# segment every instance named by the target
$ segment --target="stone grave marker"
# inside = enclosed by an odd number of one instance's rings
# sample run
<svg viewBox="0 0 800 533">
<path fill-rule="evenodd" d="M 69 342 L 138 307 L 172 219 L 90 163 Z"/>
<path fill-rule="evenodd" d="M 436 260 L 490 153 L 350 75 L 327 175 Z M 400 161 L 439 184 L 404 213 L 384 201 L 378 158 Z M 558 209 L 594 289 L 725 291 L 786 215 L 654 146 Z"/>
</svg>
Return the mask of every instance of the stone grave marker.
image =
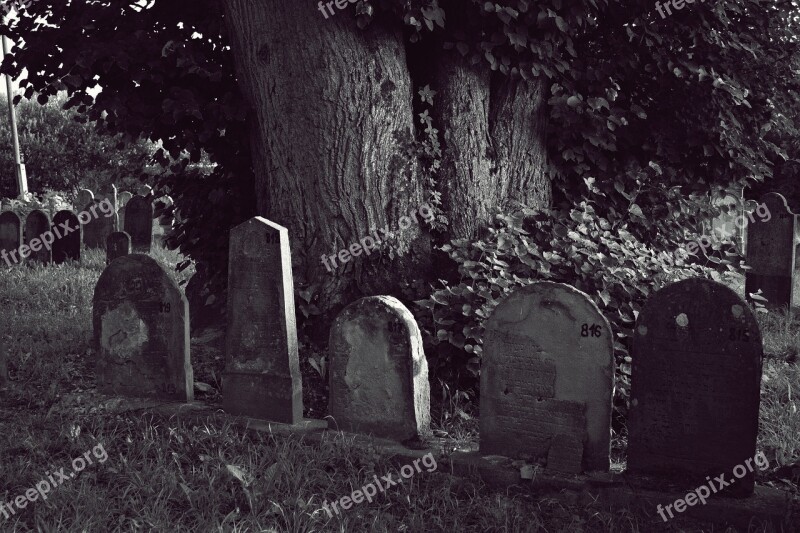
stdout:
<svg viewBox="0 0 800 533">
<path fill-rule="evenodd" d="M 757 217 L 748 224 L 747 253 L 746 264 L 753 269 L 745 272 L 745 294 L 755 293 L 761 288 L 763 297 L 768 299 L 767 307 L 782 307 L 791 305 L 793 301 L 793 276 L 795 260 L 794 236 L 797 230 L 797 223 L 794 214 L 790 212 L 785 198 L 777 193 L 768 193 L 760 198 L 759 203 L 764 204 L 770 216 L 766 216 L 762 219 Z"/>
<path fill-rule="evenodd" d="M 419 329 L 410 311 L 397 298 L 386 296 L 374 296 L 361 299 L 347 306 L 337 318 L 331 328 L 329 345 L 331 354 L 329 374 L 330 380 L 329 412 L 339 430 L 364 433 L 400 441 L 430 435 L 430 396 L 427 365 Z"/>
<path fill-rule="evenodd" d="M 67 210 L 63 210 L 56 213 L 53 219 L 53 232 L 55 235 L 55 240 L 53 244 L 52 253 L 53 260 L 56 264 L 60 264 L 70 260 L 80 261 L 80 256 L 82 236 L 82 228 L 78 218 L 72 211 Z"/>
<path fill-rule="evenodd" d="M 261 217 L 254 217 L 231 230 L 230 241 L 227 313 L 226 368 L 223 378 L 223 407 L 228 413 L 292 424 L 302 421 L 302 386 L 299 367 L 291 259 L 287 229 Z"/>
<path fill-rule="evenodd" d="M 79 208 L 89 205 L 93 203 L 95 199 L 94 194 L 91 190 L 85 189 L 79 189 L 77 193 L 76 202 L 77 203 L 76 207 Z"/>
<path fill-rule="evenodd" d="M 141 196 L 135 196 L 126 205 L 124 218 L 125 222 L 125 232 L 129 234 L 131 238 L 132 248 L 136 253 L 149 253 L 151 249 L 153 237 L 153 207 L 151 199 Z"/>
<path fill-rule="evenodd" d="M 125 232 L 114 232 L 107 237 L 106 252 L 106 264 L 109 264 L 119 257 L 125 256 L 131 254 L 131 237 Z"/>
<path fill-rule="evenodd" d="M 52 242 L 48 243 L 42 241 L 47 232 L 51 237 L 55 237 L 50 231 L 51 227 L 51 223 L 47 214 L 42 211 L 37 209 L 30 212 L 26 218 L 24 232 L 25 245 L 30 249 L 28 260 L 33 262 L 50 263 L 52 259 Z"/>
<path fill-rule="evenodd" d="M 141 185 L 137 190 L 137 194 L 140 196 L 146 197 L 150 197 L 153 193 L 153 188 L 148 185 Z M 152 197 L 148 199 L 152 200 Z"/>
<path fill-rule="evenodd" d="M 22 243 L 22 224 L 19 216 L 14 211 L 3 211 L 0 215 L 0 254 L 3 260 L 0 265 L 11 266 L 20 262 L 19 248 Z"/>
<path fill-rule="evenodd" d="M 515 290 L 500 302 L 486 322 L 481 378 L 480 421 L 480 452 L 484 455 L 499 455 L 529 460 L 546 459 L 548 469 L 573 473 L 585 470 L 607 470 L 609 466 L 611 412 L 613 392 L 613 340 L 609 323 L 586 294 L 568 285 L 550 282 L 538 282 Z"/>
<path fill-rule="evenodd" d="M 92 203 L 86 206 L 78 216 L 82 226 L 83 238 L 83 242 L 86 247 L 95 249 L 99 248 L 104 249 L 106 244 L 106 240 L 110 234 L 114 232 L 114 221 L 113 212 L 108 215 L 98 206 L 106 200 L 96 200 Z"/>
<path fill-rule="evenodd" d="M 723 474 L 729 479 L 736 466 L 755 456 L 759 414 L 762 355 L 762 341 L 758 324 L 749 307 L 734 291 L 717 282 L 696 278 L 671 284 L 653 294 L 648 300 L 636 323 L 632 347 L 631 402 L 628 425 L 628 472 L 663 476 L 691 488 L 702 485 L 708 476 Z M 734 494 L 747 495 L 753 492 L 753 474 L 749 472 L 730 486 Z"/>
<path fill-rule="evenodd" d="M 140 397 L 151 397 L 190 402 L 193 398 L 193 373 L 190 360 L 188 304 L 178 286 L 154 259 L 141 253 L 118 258 L 103 271 L 96 286 L 93 301 L 93 320 L 94 342 L 98 352 L 97 371 L 98 389 L 104 393 Z"/>
</svg>

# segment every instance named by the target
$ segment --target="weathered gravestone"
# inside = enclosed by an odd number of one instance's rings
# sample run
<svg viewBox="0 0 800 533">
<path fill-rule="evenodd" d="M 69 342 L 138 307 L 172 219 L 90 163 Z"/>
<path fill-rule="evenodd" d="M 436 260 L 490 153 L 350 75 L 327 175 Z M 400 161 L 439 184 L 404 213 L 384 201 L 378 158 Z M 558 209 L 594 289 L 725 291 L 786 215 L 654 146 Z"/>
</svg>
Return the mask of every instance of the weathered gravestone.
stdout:
<svg viewBox="0 0 800 533">
<path fill-rule="evenodd" d="M 137 189 L 137 193 L 139 196 L 146 197 L 150 197 L 153 193 L 153 188 L 148 185 L 142 185 Z M 152 201 L 152 198 L 148 198 L 151 199 Z"/>
<path fill-rule="evenodd" d="M 184 401 L 193 400 L 193 375 L 190 359 L 188 304 L 178 286 L 155 260 L 145 255 L 136 254 L 118 258 L 102 272 L 95 289 L 93 303 L 94 342 L 98 352 L 97 375 L 99 390 L 104 393 L 143 397 L 153 397 Z"/>
<path fill-rule="evenodd" d="M 52 253 L 53 260 L 57 265 L 70 260 L 80 261 L 80 257 L 82 234 L 82 229 L 78 217 L 71 211 L 67 210 L 63 210 L 56 213 L 53 219 L 53 232 L 55 235 L 55 240 L 53 244 Z"/>
<path fill-rule="evenodd" d="M 125 232 L 114 232 L 107 238 L 106 251 L 106 264 L 109 264 L 119 257 L 125 256 L 131 254 L 131 240 L 129 235 Z"/>
<path fill-rule="evenodd" d="M 745 288 L 746 295 L 762 290 L 762 296 L 768 299 L 767 307 L 782 307 L 791 305 L 793 301 L 793 277 L 795 258 L 794 238 L 797 227 L 795 216 L 789 209 L 785 198 L 777 193 L 768 193 L 761 197 L 759 202 L 765 205 L 769 215 L 761 219 L 756 217 L 748 226 L 747 251 L 746 264 L 753 269 L 746 271 Z"/>
<path fill-rule="evenodd" d="M 120 230 L 124 230 L 125 225 L 124 221 L 125 215 L 125 208 L 127 204 L 133 196 L 129 191 L 123 191 L 118 194 L 118 203 L 117 210 Z"/>
<path fill-rule="evenodd" d="M 261 217 L 254 217 L 231 230 L 230 241 L 227 313 L 226 368 L 223 380 L 223 399 L 225 412 L 293 424 L 302 421 L 302 386 L 299 368 L 291 260 L 287 229 Z"/>
<path fill-rule="evenodd" d="M 40 210 L 33 210 L 27 215 L 25 223 L 24 234 L 25 245 L 30 249 L 28 259 L 33 262 L 50 263 L 52 258 L 51 247 L 54 237 L 51 231 L 51 225 L 50 220 L 47 214 Z M 22 252 L 27 253 L 24 247 Z M 50 237 L 45 237 L 46 233 Z"/>
<path fill-rule="evenodd" d="M 480 421 L 480 452 L 485 455 L 500 455 L 531 460 L 546 458 L 548 469 L 574 473 L 583 470 L 607 470 L 609 466 L 611 412 L 613 392 L 613 341 L 609 323 L 587 295 L 568 285 L 550 282 L 538 282 L 515 290 L 500 302 L 486 322 L 481 378 Z"/>
<path fill-rule="evenodd" d="M 85 189 L 80 189 L 77 193 L 76 201 L 77 205 L 74 207 L 79 208 L 83 206 L 89 205 L 93 203 L 95 198 L 94 194 L 91 190 Z"/>
<path fill-rule="evenodd" d="M 20 262 L 19 249 L 22 243 L 22 224 L 18 215 L 12 211 L 3 211 L 0 215 L 0 255 L 4 261 L 0 264 L 11 266 Z"/>
<path fill-rule="evenodd" d="M 88 248 L 97 249 L 99 248 L 104 249 L 106 244 L 106 240 L 110 234 L 114 232 L 114 220 L 113 213 L 100 207 L 107 200 L 96 200 L 87 206 L 78 216 L 82 225 L 83 239 L 84 245 Z"/>
<path fill-rule="evenodd" d="M 735 467 L 754 457 L 758 427 L 762 355 L 762 340 L 758 325 L 750 309 L 738 295 L 726 286 L 709 280 L 697 278 L 677 282 L 658 291 L 649 298 L 636 323 L 633 340 L 630 409 L 628 425 L 628 470 L 632 473 L 657 475 L 672 479 L 690 488 L 704 484 L 707 476 L 725 475 L 725 480 L 730 480 Z M 729 487 L 732 492 L 744 495 L 753 492 L 753 474 L 749 472 Z"/>
<path fill-rule="evenodd" d="M 387 296 L 374 296 L 360 299 L 346 307 L 336 319 L 330 331 L 330 384 L 329 413 L 340 430 L 359 432 L 400 441 L 424 436 L 430 434 L 430 397 L 427 366 L 420 331 L 410 311 L 397 299 Z"/>
<path fill-rule="evenodd" d="M 138 253 L 149 253 L 151 249 L 153 237 L 153 207 L 151 199 L 140 196 L 135 196 L 126 205 L 124 218 L 125 222 L 125 232 L 131 236 L 131 241 L 133 250 Z"/>
</svg>

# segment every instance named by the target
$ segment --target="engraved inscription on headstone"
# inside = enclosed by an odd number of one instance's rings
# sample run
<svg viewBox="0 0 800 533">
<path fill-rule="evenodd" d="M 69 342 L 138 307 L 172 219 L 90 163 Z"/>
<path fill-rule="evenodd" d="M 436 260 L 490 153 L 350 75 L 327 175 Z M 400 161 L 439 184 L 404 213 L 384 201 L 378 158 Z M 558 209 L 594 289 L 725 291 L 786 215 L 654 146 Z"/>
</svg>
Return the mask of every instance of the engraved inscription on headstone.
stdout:
<svg viewBox="0 0 800 533">
<path fill-rule="evenodd" d="M 611 409 L 613 393 L 613 341 L 609 324 L 592 301 L 583 293 L 567 285 L 549 282 L 538 282 L 516 290 L 499 303 L 486 323 L 481 380 L 480 449 L 483 454 L 494 454 L 526 459 L 548 458 L 548 468 L 571 472 L 576 469 L 607 470 L 609 466 Z"/>
<path fill-rule="evenodd" d="M 726 286 L 709 280 L 697 278 L 671 284 L 652 295 L 638 317 L 633 338 L 631 403 L 628 426 L 628 468 L 630 472 L 659 475 L 671 478 L 689 488 L 704 484 L 706 476 L 724 474 L 727 480 L 735 466 L 754 456 L 758 426 L 762 354 L 762 340 L 758 325 L 750 309 L 738 295 Z M 753 491 L 753 474 L 749 473 L 730 487 L 734 493 L 747 494 Z"/>
<path fill-rule="evenodd" d="M 296 423 L 302 420 L 302 384 L 300 380 L 291 260 L 287 229 L 261 217 L 255 217 L 231 230 L 229 261 L 229 276 L 227 318 L 226 368 L 223 380 L 223 395 L 224 409 L 229 413 L 287 423 Z"/>
<path fill-rule="evenodd" d="M 53 255 L 53 260 L 56 264 L 60 264 L 69 260 L 80 260 L 82 228 L 78 218 L 72 211 L 67 210 L 63 210 L 56 213 L 53 219 L 53 231 L 55 238 L 52 251 Z"/>
<path fill-rule="evenodd" d="M 118 258 L 104 270 L 95 288 L 93 303 L 94 342 L 98 351 L 97 376 L 100 392 L 140 397 L 153 397 L 184 401 L 193 400 L 193 374 L 190 360 L 188 303 L 177 285 L 157 262 L 148 255 L 135 254 Z"/>
<path fill-rule="evenodd" d="M 330 354 L 330 387 L 329 412 L 339 430 L 358 432 L 401 441 L 430 434 L 430 397 L 427 362 L 423 351 L 421 334 L 412 314 L 399 300 L 388 296 L 374 296 L 361 299 L 347 306 L 337 318 L 331 328 L 329 346 Z"/>
<path fill-rule="evenodd" d="M 768 193 L 761 197 L 760 202 L 765 205 L 769 215 L 762 219 L 756 218 L 748 226 L 747 253 L 746 264 L 753 269 L 746 271 L 745 291 L 747 295 L 762 290 L 762 296 L 770 300 L 766 305 L 770 307 L 783 307 L 791 304 L 793 300 L 793 278 L 795 258 L 794 238 L 797 231 L 796 217 L 789 209 L 785 198 L 777 193 Z"/>
</svg>

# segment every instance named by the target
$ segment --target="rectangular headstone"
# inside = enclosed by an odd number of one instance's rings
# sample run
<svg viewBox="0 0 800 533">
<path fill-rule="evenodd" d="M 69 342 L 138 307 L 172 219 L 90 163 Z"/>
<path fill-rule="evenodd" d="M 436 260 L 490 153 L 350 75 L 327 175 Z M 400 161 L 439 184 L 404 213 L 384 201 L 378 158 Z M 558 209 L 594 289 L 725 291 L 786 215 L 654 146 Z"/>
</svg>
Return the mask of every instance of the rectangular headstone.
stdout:
<svg viewBox="0 0 800 533">
<path fill-rule="evenodd" d="M 97 282 L 93 300 L 93 318 L 94 340 L 98 355 L 97 371 L 98 389 L 104 393 L 141 397 L 152 397 L 191 402 L 193 398 L 193 374 L 190 359 L 188 303 L 177 285 L 157 262 L 147 255 L 135 254 L 122 257 L 107 266 Z"/>
<path fill-rule="evenodd" d="M 106 253 L 106 264 L 109 264 L 119 257 L 131 254 L 131 237 L 125 232 L 114 232 L 107 238 Z"/>
<path fill-rule="evenodd" d="M 233 414 L 292 424 L 302 421 L 302 383 L 300 377 L 290 250 L 287 229 L 261 217 L 255 217 L 232 229 L 230 239 L 227 313 L 226 368 L 223 379 L 223 404 L 226 411 Z"/>
<path fill-rule="evenodd" d="M 762 290 L 762 296 L 768 299 L 767 307 L 779 307 L 790 306 L 793 301 L 793 281 L 795 258 L 795 235 L 797 231 L 797 224 L 795 214 L 791 213 L 784 197 L 777 193 L 768 193 L 761 197 L 759 202 L 765 205 L 769 215 L 761 219 L 756 217 L 748 226 L 747 251 L 746 264 L 753 269 L 745 272 L 745 289 L 746 295 Z"/>
<path fill-rule="evenodd" d="M 53 232 L 56 233 L 52 251 L 53 255 L 53 260 L 57 265 L 69 260 L 80 260 L 81 245 L 82 239 L 82 228 L 77 216 L 71 211 L 67 210 L 63 210 L 56 213 L 53 219 Z"/>
<path fill-rule="evenodd" d="M 153 221 L 154 211 L 151 197 L 135 196 L 128 201 L 125 207 L 124 222 L 124 231 L 130 235 L 132 247 L 133 251 L 139 253 L 150 253 L 152 247 L 153 235 Z"/>
<path fill-rule="evenodd" d="M 329 372 L 330 380 L 329 413 L 339 430 L 359 432 L 400 441 L 425 437 L 430 434 L 430 397 L 427 362 L 423 351 L 421 334 L 412 314 L 399 300 L 388 296 L 374 296 L 360 299 L 346 307 L 336 319 L 331 329 L 329 347 L 331 355 Z"/>
<path fill-rule="evenodd" d="M 571 286 L 549 282 L 538 282 L 515 290 L 500 302 L 486 322 L 481 379 L 480 452 L 485 455 L 499 455 L 528 460 L 547 459 L 548 469 L 573 472 L 576 467 L 588 470 L 607 470 L 609 466 L 611 412 L 613 389 L 613 340 L 609 323 L 589 297 Z"/>
<path fill-rule="evenodd" d="M 674 283 L 658 291 L 649 298 L 636 323 L 632 349 L 631 402 L 628 424 L 628 469 L 631 473 L 658 475 L 684 485 L 688 489 L 704 484 L 707 476 L 723 475 L 729 481 L 736 466 L 755 456 L 758 427 L 762 357 L 762 340 L 758 325 L 748 305 L 728 287 L 709 280 L 697 278 Z M 749 472 L 730 486 L 732 492 L 744 495 L 753 492 L 753 473 Z"/>
</svg>

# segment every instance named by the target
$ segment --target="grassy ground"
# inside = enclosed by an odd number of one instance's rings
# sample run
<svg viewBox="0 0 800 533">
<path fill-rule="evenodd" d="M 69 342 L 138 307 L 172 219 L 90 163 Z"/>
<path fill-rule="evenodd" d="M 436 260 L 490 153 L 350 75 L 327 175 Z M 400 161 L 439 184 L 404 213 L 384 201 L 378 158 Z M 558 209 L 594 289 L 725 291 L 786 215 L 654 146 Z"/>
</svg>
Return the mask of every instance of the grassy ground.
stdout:
<svg viewBox="0 0 800 533">
<path fill-rule="evenodd" d="M 321 445 L 304 443 L 300 437 L 281 437 L 254 433 L 217 422 L 188 422 L 135 412 L 119 414 L 108 408 L 111 402 L 93 393 L 91 334 L 91 300 L 95 282 L 104 266 L 103 254 L 88 253 L 79 265 L 0 270 L 0 325 L 8 353 L 13 387 L 0 396 L 0 504 L 10 502 L 51 478 L 56 486 L 23 509 L 0 507 L 0 531 L 533 531 L 726 531 L 677 518 L 664 525 L 653 509 L 611 509 L 599 503 L 587 508 L 521 494 L 490 491 L 477 480 L 450 477 L 445 466 L 421 470 L 406 482 L 331 517 L 322 507 L 399 468 L 373 450 L 358 448 L 344 436 L 330 435 Z M 800 372 L 796 363 L 800 345 L 800 322 L 778 313 L 760 316 L 768 356 L 764 366 L 759 446 L 771 463 L 768 470 L 759 474 L 760 482 L 791 490 L 789 465 L 800 460 L 800 418 L 797 413 Z M 192 354 L 196 380 L 211 386 L 197 397 L 214 405 L 219 401 L 219 377 L 222 364 L 219 332 L 210 330 L 193 339 Z M 458 395 L 445 393 L 433 410 L 436 433 L 464 441 L 475 439 L 476 423 L 463 409 Z M 304 389 L 319 388 L 319 380 L 303 353 Z M 165 265 L 174 265 L 178 257 L 158 250 L 154 256 Z M 93 462 L 80 472 L 73 472 L 73 459 Z M 754 523 L 751 531 L 770 531 Z M 175 277 L 180 282 L 190 271 Z"/>
</svg>

